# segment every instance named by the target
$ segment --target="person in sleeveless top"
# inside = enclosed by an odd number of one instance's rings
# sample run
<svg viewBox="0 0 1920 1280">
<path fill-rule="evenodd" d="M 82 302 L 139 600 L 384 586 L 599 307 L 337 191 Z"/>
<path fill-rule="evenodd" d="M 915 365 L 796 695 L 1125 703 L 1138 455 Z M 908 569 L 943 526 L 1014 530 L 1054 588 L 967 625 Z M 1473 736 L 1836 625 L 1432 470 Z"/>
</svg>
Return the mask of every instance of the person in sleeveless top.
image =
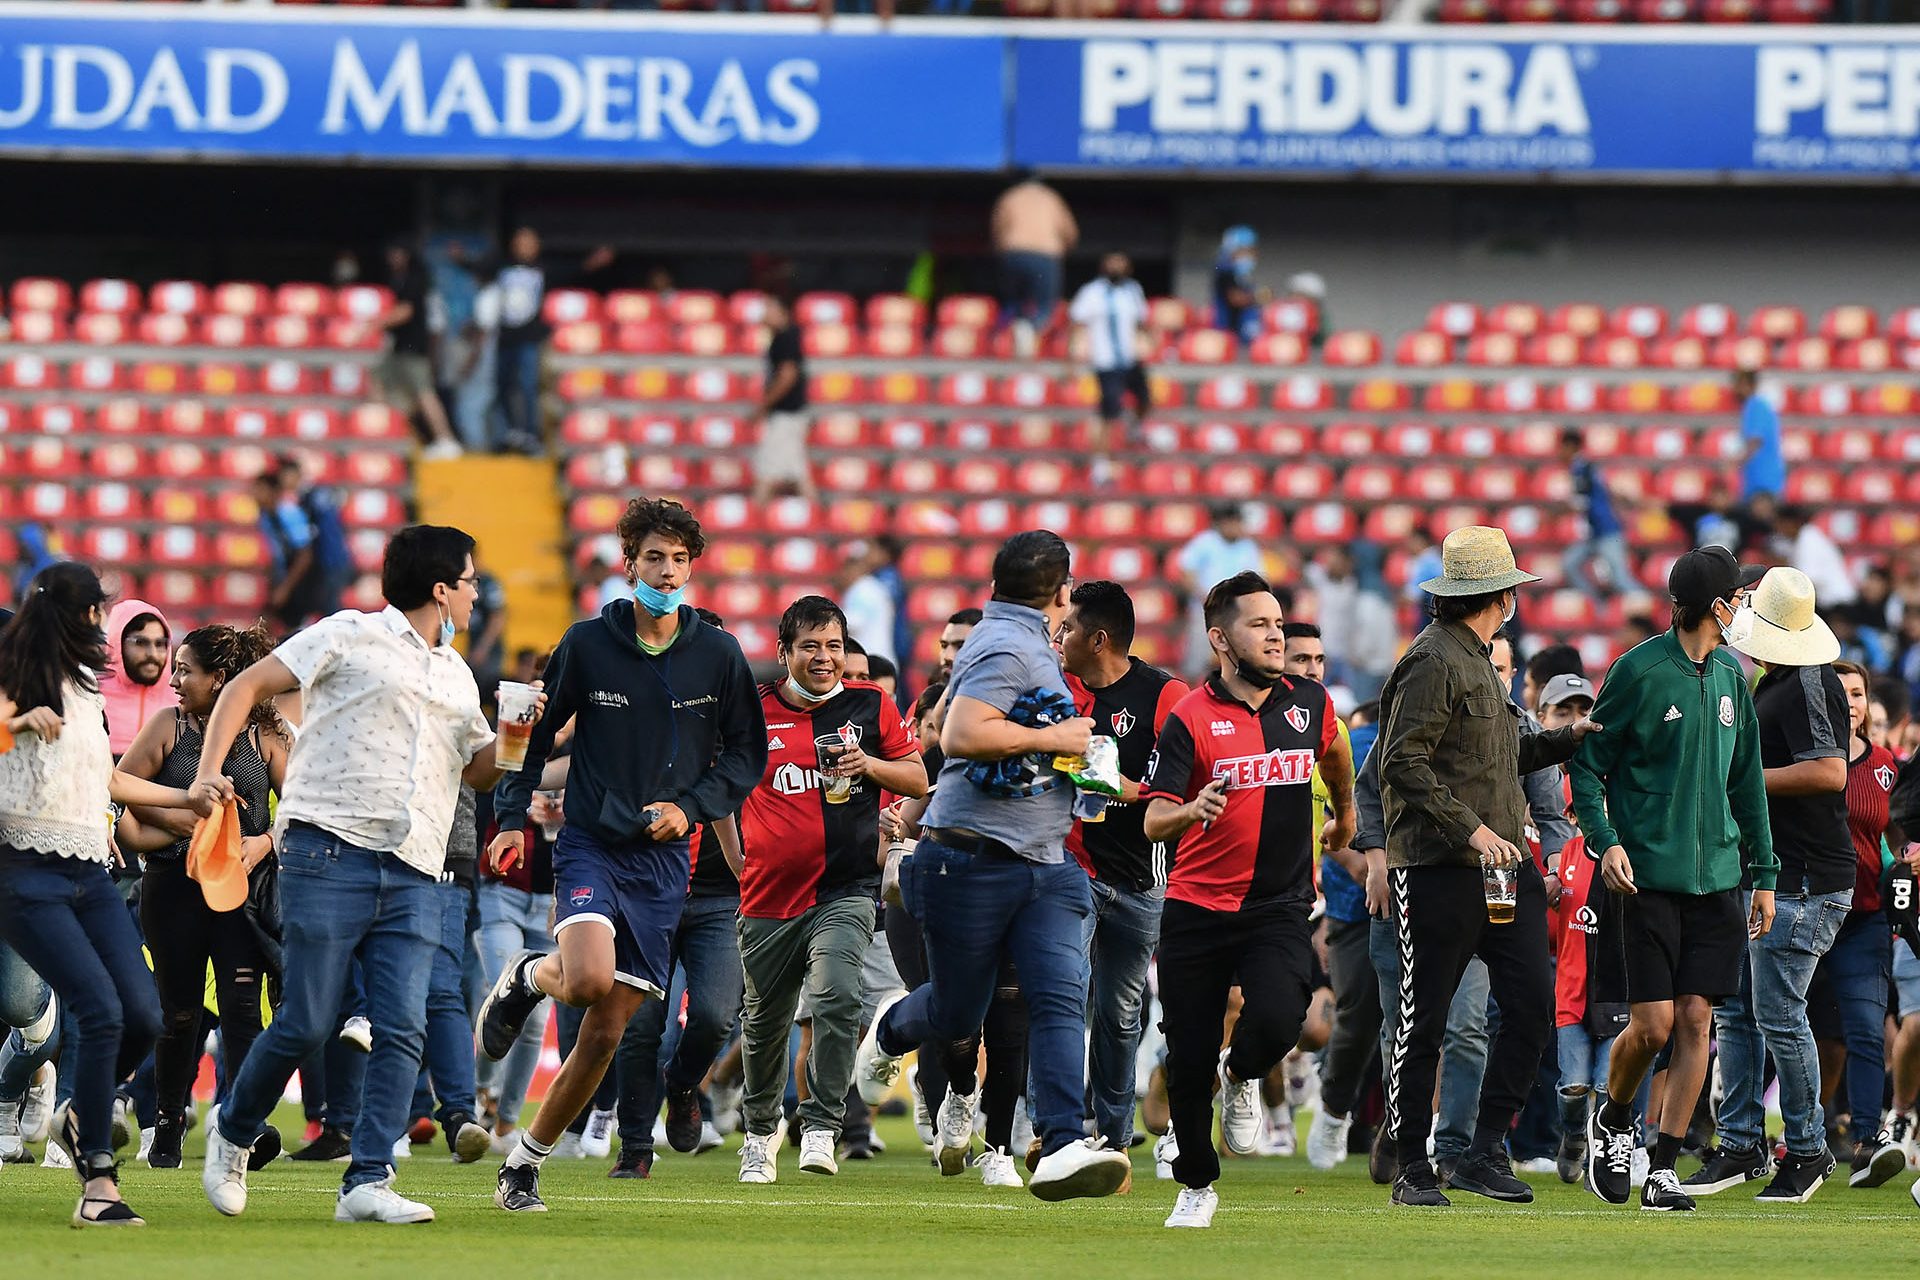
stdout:
<svg viewBox="0 0 1920 1280">
<path fill-rule="evenodd" d="M 225 1079 L 232 1080 L 262 1027 L 262 995 L 271 960 L 244 908 L 215 913 L 186 871 L 186 855 L 196 816 L 191 810 L 133 806 L 118 822 L 122 852 L 144 854 L 140 912 L 162 1005 L 163 1023 L 155 1050 L 156 1124 L 148 1161 L 153 1168 L 178 1168 L 205 1027 L 205 977 L 210 960 L 213 966 Z M 170 786 L 190 786 L 199 762 L 206 719 L 226 681 L 272 651 L 272 639 L 263 627 L 245 631 L 217 624 L 191 632 L 176 649 L 171 683 L 181 703 L 152 717 L 140 730 L 121 763 L 122 771 Z M 247 731 L 236 739 L 221 770 L 239 797 L 243 861 L 254 879 L 271 874 L 270 793 L 280 792 L 291 744 L 271 699 L 255 706 Z M 263 1164 L 277 1153 L 277 1142 L 255 1148 L 254 1161 Z"/>
<path fill-rule="evenodd" d="M 144 1225 L 120 1195 L 113 1137 L 114 1090 L 145 1058 L 160 1029 L 159 1003 L 134 924 L 113 884 L 109 803 L 179 806 L 210 812 L 231 794 L 231 783 L 211 780 L 190 794 L 115 770 L 97 677 L 106 667 L 103 590 L 96 574 L 82 565 L 61 562 L 42 571 L 31 584 L 19 615 L 0 630 L 0 724 L 9 732 L 0 749 L 0 938 L 49 984 L 69 1013 L 77 1042 L 71 1100 L 55 1111 L 52 1136 L 71 1159 L 84 1191 L 71 1219 L 76 1227 Z"/>
</svg>

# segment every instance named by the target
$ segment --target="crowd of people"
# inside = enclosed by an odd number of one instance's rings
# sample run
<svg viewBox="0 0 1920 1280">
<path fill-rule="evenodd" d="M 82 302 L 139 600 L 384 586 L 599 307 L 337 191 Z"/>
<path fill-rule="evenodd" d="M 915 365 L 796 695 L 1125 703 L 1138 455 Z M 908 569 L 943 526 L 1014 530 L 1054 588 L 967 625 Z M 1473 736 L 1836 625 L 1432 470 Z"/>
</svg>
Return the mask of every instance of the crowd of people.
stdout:
<svg viewBox="0 0 1920 1280">
<path fill-rule="evenodd" d="M 1290 616 L 1259 568 L 1232 560 L 1236 531 L 1187 559 L 1207 665 L 1192 684 L 1133 655 L 1129 583 L 1075 580 L 1071 552 L 1055 533 L 1028 531 L 998 548 L 988 599 L 948 620 L 935 669 L 917 690 L 884 657 L 896 619 L 876 606 L 792 600 L 757 673 L 722 619 L 692 603 L 706 536 L 692 511 L 668 499 L 633 499 L 616 532 L 625 591 L 561 636 L 532 682 L 480 681 L 453 642 L 477 624 L 474 542 L 457 528 L 412 526 L 389 543 L 381 575 L 386 607 L 330 613 L 275 642 L 264 628 L 203 627 L 176 638 L 160 610 L 138 599 L 111 603 L 90 567 L 58 562 L 42 570 L 0 630 L 0 1160 L 33 1161 L 35 1142 L 81 1182 L 75 1226 L 141 1222 L 121 1193 L 119 1154 L 180 1168 L 191 1127 L 207 1135 L 202 1184 L 220 1213 L 247 1210 L 248 1176 L 292 1146 L 270 1122 L 296 1072 L 309 1122 L 293 1159 L 346 1162 L 335 1216 L 343 1221 L 422 1222 L 435 1210 L 403 1194 L 395 1173 L 422 1123 L 438 1126 L 452 1157 L 499 1157 L 493 1204 L 506 1213 L 546 1212 L 539 1175 L 553 1157 L 611 1156 L 613 1178 L 648 1178 L 659 1145 L 697 1154 L 740 1135 L 739 1182 L 777 1182 L 783 1153 L 816 1176 L 884 1152 L 873 1109 L 911 1097 L 925 1157 L 1047 1201 L 1116 1194 L 1132 1187 L 1131 1148 L 1152 1140 L 1155 1170 L 1176 1184 L 1167 1226 L 1204 1229 L 1233 1175 L 1223 1156 L 1295 1154 L 1294 1107 L 1314 1112 L 1303 1148 L 1314 1170 L 1362 1152 L 1394 1205 L 1444 1207 L 1451 1193 L 1529 1202 L 1536 1192 L 1517 1172 L 1553 1172 L 1609 1203 L 1692 1211 L 1699 1199 L 1762 1181 L 1763 1203 L 1804 1203 L 1845 1163 L 1858 1189 L 1899 1177 L 1913 1157 L 1920 1083 L 1920 767 L 1911 764 L 1905 702 L 1844 656 L 1810 576 L 1707 545 L 1680 556 L 1667 581 L 1671 627 L 1631 648 L 1600 679 L 1566 645 L 1527 653 L 1512 628 L 1535 579 L 1501 531 L 1476 525 L 1451 532 L 1417 583 L 1430 623 L 1394 658 L 1376 697 L 1343 710 L 1334 675 L 1354 662 L 1348 638 Z M 564 1057 L 529 1124 L 520 1121 L 550 1013 Z M 214 1105 L 197 1115 L 195 1080 L 216 1043 Z M 1783 1144 L 1766 1134 L 1765 1088 L 1773 1076 L 1785 1125 Z"/>
</svg>

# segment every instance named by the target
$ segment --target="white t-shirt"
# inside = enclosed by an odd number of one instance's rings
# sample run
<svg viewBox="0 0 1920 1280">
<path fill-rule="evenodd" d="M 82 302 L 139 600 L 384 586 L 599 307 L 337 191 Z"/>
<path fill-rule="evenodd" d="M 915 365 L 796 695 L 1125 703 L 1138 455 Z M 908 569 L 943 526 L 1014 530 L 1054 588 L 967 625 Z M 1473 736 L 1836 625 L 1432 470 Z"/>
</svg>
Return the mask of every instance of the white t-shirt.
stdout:
<svg viewBox="0 0 1920 1280">
<path fill-rule="evenodd" d="M 847 591 L 842 607 L 847 619 L 849 635 L 860 643 L 869 655 L 883 657 L 890 661 L 896 661 L 893 639 L 895 612 L 894 601 L 883 585 L 870 573 L 855 581 Z"/>
<path fill-rule="evenodd" d="M 1126 370 L 1138 362 L 1138 332 L 1146 321 L 1148 303 L 1143 290 L 1137 281 L 1129 279 L 1116 284 L 1101 277 L 1083 286 L 1075 295 L 1068 312 L 1073 322 L 1085 326 L 1089 335 L 1092 367 L 1097 371 Z"/>
<path fill-rule="evenodd" d="M 1793 542 L 1791 564 L 1805 573 L 1814 586 L 1817 604 L 1824 609 L 1850 604 L 1858 599 L 1858 590 L 1852 572 L 1840 550 L 1825 532 L 1810 521 L 1803 525 Z"/>
</svg>

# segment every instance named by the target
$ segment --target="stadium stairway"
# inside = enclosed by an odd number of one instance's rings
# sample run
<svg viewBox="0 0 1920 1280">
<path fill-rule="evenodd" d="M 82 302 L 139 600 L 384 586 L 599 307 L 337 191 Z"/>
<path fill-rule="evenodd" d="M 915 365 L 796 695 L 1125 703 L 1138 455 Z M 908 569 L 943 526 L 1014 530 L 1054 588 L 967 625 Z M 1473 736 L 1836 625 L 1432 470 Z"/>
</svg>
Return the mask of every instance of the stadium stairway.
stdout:
<svg viewBox="0 0 1920 1280">
<path fill-rule="evenodd" d="M 542 458 L 468 456 L 449 460 L 422 460 L 414 466 L 418 509 L 421 522 L 457 526 L 474 535 L 483 567 L 501 581 L 512 604 L 504 643 L 508 657 L 522 647 L 550 649 L 575 618 L 567 556 L 568 539 L 555 462 Z"/>
</svg>

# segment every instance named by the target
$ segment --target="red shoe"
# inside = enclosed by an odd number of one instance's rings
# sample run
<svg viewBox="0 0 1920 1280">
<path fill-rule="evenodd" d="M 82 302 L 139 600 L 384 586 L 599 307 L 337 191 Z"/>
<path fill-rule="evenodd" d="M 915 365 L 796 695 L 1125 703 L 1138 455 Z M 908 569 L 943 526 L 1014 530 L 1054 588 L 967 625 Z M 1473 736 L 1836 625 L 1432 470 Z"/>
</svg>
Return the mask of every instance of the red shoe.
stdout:
<svg viewBox="0 0 1920 1280">
<path fill-rule="evenodd" d="M 320 1120 L 309 1120 L 306 1125 L 304 1132 L 303 1145 L 310 1144 L 319 1138 L 324 1127 Z"/>
<path fill-rule="evenodd" d="M 414 1123 L 408 1134 L 410 1142 L 414 1145 L 419 1145 L 432 1143 L 437 1133 L 437 1127 L 431 1119 L 423 1117 Z"/>
</svg>

